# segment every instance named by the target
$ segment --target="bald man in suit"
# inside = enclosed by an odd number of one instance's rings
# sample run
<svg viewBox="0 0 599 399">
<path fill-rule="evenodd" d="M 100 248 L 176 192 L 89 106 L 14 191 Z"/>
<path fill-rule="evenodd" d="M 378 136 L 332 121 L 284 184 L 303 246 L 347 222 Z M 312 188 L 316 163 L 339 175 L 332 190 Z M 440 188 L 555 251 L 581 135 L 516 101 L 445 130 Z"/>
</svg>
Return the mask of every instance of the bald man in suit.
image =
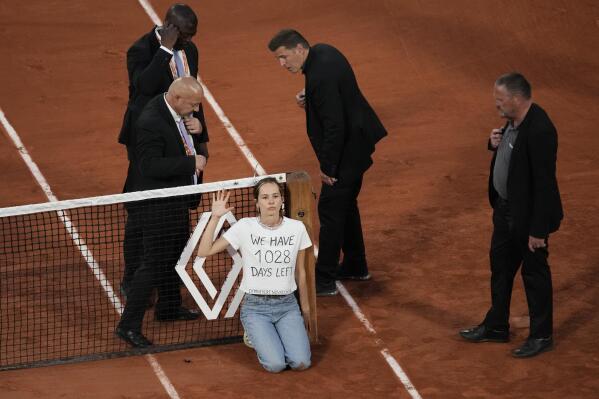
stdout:
<svg viewBox="0 0 599 399">
<path fill-rule="evenodd" d="M 152 98 L 167 91 L 172 82 L 179 77 L 190 76 L 196 77 L 198 73 L 198 50 L 191 40 L 197 32 L 197 16 L 189 6 L 182 4 L 173 4 L 167 11 L 163 26 L 155 26 L 133 44 L 127 53 L 127 65 L 129 80 L 129 100 L 119 138 L 119 143 L 126 145 L 129 165 L 123 192 L 137 191 L 134 187 L 139 178 L 139 165 L 135 150 L 136 140 L 135 124 L 145 106 Z M 123 246 L 125 262 L 125 270 L 121 285 L 121 292 L 126 298 L 135 269 L 140 265 L 142 256 L 141 213 L 137 210 L 136 203 L 128 203 L 126 207 L 128 215 Z M 208 132 L 201 103 L 199 109 L 184 117 L 186 127 L 198 149 L 198 154 L 208 159 Z M 202 173 L 198 177 L 201 183 Z"/>
<path fill-rule="evenodd" d="M 139 206 L 142 256 L 140 264 L 133 275 L 124 312 L 115 333 L 119 337 L 134 347 L 146 347 L 152 344 L 141 332 L 147 303 L 153 288 L 157 288 L 159 294 L 154 317 L 159 321 L 192 320 L 199 318 L 198 313 L 182 307 L 179 279 L 174 267 L 189 237 L 189 209 L 197 205 L 197 200 L 185 196 L 179 197 L 154 199 L 140 202 Z M 199 154 L 199 148 L 185 127 L 184 116 L 198 111 L 203 97 L 203 89 L 194 77 L 183 77 L 173 82 L 167 93 L 158 95 L 147 104 L 136 123 L 136 133 L 135 155 L 138 162 L 139 173 L 130 183 L 134 191 L 168 188 L 196 184 L 205 165 L 205 158 Z"/>
</svg>

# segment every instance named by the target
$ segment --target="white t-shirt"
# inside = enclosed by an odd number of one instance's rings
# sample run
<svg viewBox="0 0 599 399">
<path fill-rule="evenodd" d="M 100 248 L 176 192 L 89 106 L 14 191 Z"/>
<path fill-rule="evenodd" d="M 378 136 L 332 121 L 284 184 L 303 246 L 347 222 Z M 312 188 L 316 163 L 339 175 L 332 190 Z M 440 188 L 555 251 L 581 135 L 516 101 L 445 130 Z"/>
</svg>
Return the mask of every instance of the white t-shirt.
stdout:
<svg viewBox="0 0 599 399">
<path fill-rule="evenodd" d="M 287 295 L 298 289 L 295 281 L 295 266 L 298 252 L 311 246 L 312 244 L 305 227 L 302 222 L 284 217 L 281 225 L 274 229 L 268 229 L 260 224 L 257 217 L 241 218 L 222 235 L 233 248 L 240 251 L 243 262 L 243 275 L 240 289 L 246 293 L 260 295 Z"/>
</svg>

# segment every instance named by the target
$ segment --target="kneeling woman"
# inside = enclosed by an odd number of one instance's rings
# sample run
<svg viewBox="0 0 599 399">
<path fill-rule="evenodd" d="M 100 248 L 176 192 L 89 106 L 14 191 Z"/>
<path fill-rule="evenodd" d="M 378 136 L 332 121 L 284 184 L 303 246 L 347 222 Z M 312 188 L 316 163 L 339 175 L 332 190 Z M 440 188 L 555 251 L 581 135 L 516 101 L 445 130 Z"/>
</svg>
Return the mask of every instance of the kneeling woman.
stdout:
<svg viewBox="0 0 599 399">
<path fill-rule="evenodd" d="M 300 283 L 305 281 L 303 264 L 306 249 L 312 245 L 306 229 L 302 222 L 282 216 L 283 197 L 281 188 L 275 178 L 264 178 L 255 186 L 254 193 L 259 216 L 240 219 L 216 241 L 212 242 L 216 226 L 220 217 L 234 209 L 227 204 L 230 193 L 219 192 L 213 199 L 211 218 L 201 239 L 198 251 L 198 256 L 205 257 L 224 251 L 229 244 L 235 249 L 240 251 L 243 262 L 243 274 L 240 289 L 246 293 L 242 302 L 241 319 L 244 328 L 257 353 L 258 360 L 266 370 L 272 372 L 280 372 L 288 366 L 295 370 L 302 370 L 308 368 L 311 362 L 310 346 L 304 323 L 294 292 L 297 288 L 296 277 Z M 304 289 L 300 289 L 300 300 L 303 309 L 307 310 L 307 297 Z"/>
</svg>

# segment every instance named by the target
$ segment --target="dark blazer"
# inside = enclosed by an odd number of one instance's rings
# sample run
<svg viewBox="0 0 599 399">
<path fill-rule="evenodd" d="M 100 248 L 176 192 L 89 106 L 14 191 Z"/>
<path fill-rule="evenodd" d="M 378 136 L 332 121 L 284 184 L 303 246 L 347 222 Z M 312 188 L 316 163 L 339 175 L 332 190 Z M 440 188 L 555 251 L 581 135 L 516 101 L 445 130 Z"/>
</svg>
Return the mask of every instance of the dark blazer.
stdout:
<svg viewBox="0 0 599 399">
<path fill-rule="evenodd" d="M 127 52 L 127 65 L 129 80 L 129 100 L 118 141 L 126 146 L 130 163 L 127 179 L 125 183 L 124 192 L 134 191 L 129 183 L 130 177 L 137 165 L 135 154 L 136 132 L 134 128 L 135 124 L 146 104 L 154 97 L 167 91 L 173 79 L 169 64 L 172 55 L 160 48 L 160 44 L 156 36 L 154 27 L 151 31 L 144 35 L 131 46 Z M 198 73 L 198 52 L 196 46 L 190 41 L 184 48 L 190 71 L 190 75 L 196 77 Z M 199 119 L 203 129 L 201 134 L 192 136 L 195 144 L 209 142 L 208 131 L 205 121 L 202 104 L 198 112 L 193 115 Z M 199 154 L 208 156 L 206 145 L 197 146 Z"/>
<path fill-rule="evenodd" d="M 514 221 L 514 228 L 522 235 L 544 238 L 553 232 L 557 231 L 563 217 L 563 211 L 556 176 L 556 168 L 558 141 L 556 129 L 546 113 L 541 107 L 533 103 L 524 119 L 518 128 L 518 135 L 512 151 L 508 173 L 507 188 L 510 211 Z M 498 194 L 493 185 L 493 172 L 497 152 L 492 157 L 489 182 L 489 199 L 493 207 Z"/>
<path fill-rule="evenodd" d="M 367 170 L 372 163 L 371 155 L 375 149 L 375 143 L 388 134 L 381 122 L 360 91 L 353 71 L 347 59 L 335 48 L 326 44 L 317 44 L 311 47 L 303 67 L 305 78 L 306 102 L 305 106 L 308 136 L 319 161 L 321 171 L 330 177 L 344 177 L 349 178 L 359 176 Z"/>
<path fill-rule="evenodd" d="M 134 169 L 129 183 L 132 191 L 136 191 L 166 188 L 189 185 L 193 184 L 193 175 L 195 171 L 195 157 L 187 155 L 177 126 L 167 106 L 163 95 L 161 94 L 152 99 L 146 106 L 136 122 L 136 138 L 135 153 L 138 167 Z M 194 142 L 197 151 L 199 146 Z"/>
</svg>

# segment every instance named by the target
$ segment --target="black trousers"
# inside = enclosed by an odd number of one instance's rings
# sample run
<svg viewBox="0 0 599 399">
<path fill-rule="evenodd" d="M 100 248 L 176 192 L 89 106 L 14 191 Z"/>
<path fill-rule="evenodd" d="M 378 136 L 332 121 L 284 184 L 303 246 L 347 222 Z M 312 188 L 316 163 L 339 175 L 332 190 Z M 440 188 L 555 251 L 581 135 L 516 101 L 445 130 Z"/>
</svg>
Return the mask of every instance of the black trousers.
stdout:
<svg viewBox="0 0 599 399">
<path fill-rule="evenodd" d="M 145 201 L 134 201 L 125 203 L 125 207 L 127 214 L 123 244 L 123 249 L 125 266 L 122 280 L 121 281 L 121 286 L 127 295 L 131 285 L 135 272 L 142 263 L 143 257 L 143 223 L 144 215 L 142 211 L 144 206 Z M 184 197 L 189 198 L 190 208 L 197 207 L 201 200 L 201 195 L 197 194 Z M 198 184 L 202 184 L 203 175 L 203 171 L 198 178 Z M 135 167 L 131 162 L 129 168 Z"/>
<path fill-rule="evenodd" d="M 126 305 L 118 327 L 140 332 L 148 301 L 153 288 L 158 288 L 158 301 L 156 305 L 156 312 L 164 317 L 175 313 L 181 305 L 180 280 L 175 270 L 176 264 L 189 237 L 189 203 L 174 203 L 169 199 L 159 199 L 141 202 L 133 213 L 129 212 L 129 217 L 133 216 L 133 226 L 129 225 L 129 233 L 139 232 L 141 237 L 142 255 L 130 281 Z"/>
<path fill-rule="evenodd" d="M 552 284 L 550 268 L 547 261 L 548 257 L 548 248 L 539 248 L 532 252 L 528 249 L 528 234 L 515 232 L 513 221 L 510 215 L 509 204 L 506 200 L 499 198 L 494 206 L 493 219 L 494 229 L 491 241 L 490 257 L 491 273 L 491 289 L 492 305 L 485 318 L 483 324 L 488 327 L 505 331 L 509 330 L 509 320 L 510 304 L 514 278 L 520 266 L 528 305 L 530 320 L 530 338 L 544 338 L 552 335 L 553 323 Z"/>
<path fill-rule="evenodd" d="M 316 266 L 316 283 L 318 287 L 326 289 L 334 287 L 337 271 L 339 266 L 340 252 L 343 251 L 343 261 L 341 266 L 345 273 L 353 275 L 364 275 L 368 273 L 361 222 L 357 199 L 361 189 L 363 177 L 361 175 L 353 179 L 348 180 L 340 179 L 332 186 L 323 184 L 318 204 L 318 211 L 320 223 L 319 250 Z"/>
<path fill-rule="evenodd" d="M 125 208 L 127 213 L 127 218 L 125 226 L 125 231 L 123 243 L 123 250 L 125 267 L 121 283 L 121 287 L 127 294 L 131 286 L 135 272 L 141 264 L 143 259 L 143 202 L 130 202 L 125 204 Z"/>
</svg>

